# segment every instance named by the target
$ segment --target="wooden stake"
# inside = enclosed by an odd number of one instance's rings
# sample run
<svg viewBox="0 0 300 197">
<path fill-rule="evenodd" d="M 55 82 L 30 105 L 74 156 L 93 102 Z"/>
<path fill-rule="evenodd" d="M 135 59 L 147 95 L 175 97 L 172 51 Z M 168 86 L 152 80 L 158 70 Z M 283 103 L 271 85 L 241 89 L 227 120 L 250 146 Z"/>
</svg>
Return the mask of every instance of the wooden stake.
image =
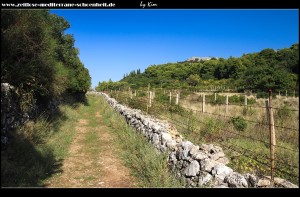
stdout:
<svg viewBox="0 0 300 197">
<path fill-rule="evenodd" d="M 226 108 L 225 111 L 227 115 L 228 112 L 228 95 L 226 95 Z"/>
<path fill-rule="evenodd" d="M 273 113 L 272 108 L 272 92 L 273 91 L 269 90 L 269 98 L 266 102 L 266 106 L 267 112 L 268 121 L 270 133 L 270 155 L 271 173 L 271 178 L 272 182 L 274 182 L 275 166 L 275 150 L 276 142 L 275 129 Z"/>
<path fill-rule="evenodd" d="M 205 94 L 203 94 L 202 97 L 203 98 L 202 101 L 202 113 L 205 113 Z"/>
<path fill-rule="evenodd" d="M 149 95 L 149 107 L 153 106 L 152 105 L 152 92 L 150 90 Z"/>
</svg>

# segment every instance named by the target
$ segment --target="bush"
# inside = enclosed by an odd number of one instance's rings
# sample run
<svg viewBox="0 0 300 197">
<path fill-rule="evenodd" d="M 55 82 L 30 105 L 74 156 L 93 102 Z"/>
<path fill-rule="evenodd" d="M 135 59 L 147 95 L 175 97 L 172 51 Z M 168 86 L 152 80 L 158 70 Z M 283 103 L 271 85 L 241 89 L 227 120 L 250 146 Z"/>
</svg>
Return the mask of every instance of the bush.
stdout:
<svg viewBox="0 0 300 197">
<path fill-rule="evenodd" d="M 240 96 L 234 95 L 230 97 L 229 97 L 228 101 L 229 99 L 229 103 L 243 103 L 244 101 L 244 96 Z"/>
<path fill-rule="evenodd" d="M 51 133 L 51 128 L 50 123 L 45 119 L 47 118 L 40 117 L 35 121 L 27 121 L 24 125 L 19 128 L 19 133 L 20 131 L 22 136 L 23 134 L 24 138 L 25 138 L 35 144 L 39 144 L 44 143 L 47 138 Z"/>
<path fill-rule="evenodd" d="M 160 94 L 156 94 L 158 95 L 156 96 L 158 101 L 162 103 L 168 103 L 169 101 L 169 95 Z"/>
<path fill-rule="evenodd" d="M 265 99 L 269 98 L 269 93 L 267 92 L 257 92 L 256 97 L 257 98 L 267 98 Z M 276 94 L 272 94 L 272 98 L 276 99 L 274 98 L 276 98 Z"/>
<path fill-rule="evenodd" d="M 209 140 L 210 136 L 211 135 L 216 131 L 218 130 L 218 125 L 217 121 L 211 118 L 207 118 L 209 119 L 205 119 L 205 125 L 201 130 L 201 137 L 207 138 L 205 139 L 208 140 Z"/>
<path fill-rule="evenodd" d="M 137 91 L 137 97 L 143 97 L 147 95 L 148 94 L 144 91 Z"/>
<path fill-rule="evenodd" d="M 255 109 L 250 108 L 252 107 L 244 107 L 242 113 L 244 116 L 249 115 L 251 116 L 252 115 L 256 112 Z"/>
<path fill-rule="evenodd" d="M 180 114 L 180 115 L 184 113 L 185 112 L 184 108 L 179 105 L 173 105 L 169 107 L 169 112 L 174 113 Z"/>
<path fill-rule="evenodd" d="M 292 112 L 290 108 L 285 104 L 283 108 L 277 110 L 277 116 L 281 119 L 286 119 L 291 117 L 292 116 Z"/>
<path fill-rule="evenodd" d="M 247 128 L 247 124 L 244 118 L 243 118 L 239 116 L 237 117 L 235 117 L 231 118 L 231 122 L 235 128 L 236 129 L 239 131 L 243 131 Z"/>
</svg>

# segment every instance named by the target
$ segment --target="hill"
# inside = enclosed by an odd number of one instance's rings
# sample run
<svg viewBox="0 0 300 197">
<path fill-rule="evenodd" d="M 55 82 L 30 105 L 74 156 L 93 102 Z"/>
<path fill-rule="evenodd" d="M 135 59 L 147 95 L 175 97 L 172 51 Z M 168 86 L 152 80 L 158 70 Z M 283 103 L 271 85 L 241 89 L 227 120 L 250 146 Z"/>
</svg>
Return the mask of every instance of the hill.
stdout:
<svg viewBox="0 0 300 197">
<path fill-rule="evenodd" d="M 299 85 L 299 81 L 298 77 L 299 71 L 299 44 L 297 43 L 288 48 L 277 50 L 268 48 L 256 53 L 245 54 L 239 58 L 231 57 L 227 59 L 221 58 L 212 58 L 208 60 L 178 62 L 159 65 L 151 65 L 142 72 L 138 69 L 124 75 L 123 79 L 117 82 L 107 81 L 100 82 L 95 90 L 113 89 L 111 90 L 129 88 L 135 89 L 147 87 L 150 82 L 151 87 L 174 88 L 201 88 L 211 86 L 225 86 L 238 89 L 240 91 L 248 90 L 259 91 L 264 91 L 270 88 L 274 91 L 293 90 L 298 89 Z"/>
</svg>

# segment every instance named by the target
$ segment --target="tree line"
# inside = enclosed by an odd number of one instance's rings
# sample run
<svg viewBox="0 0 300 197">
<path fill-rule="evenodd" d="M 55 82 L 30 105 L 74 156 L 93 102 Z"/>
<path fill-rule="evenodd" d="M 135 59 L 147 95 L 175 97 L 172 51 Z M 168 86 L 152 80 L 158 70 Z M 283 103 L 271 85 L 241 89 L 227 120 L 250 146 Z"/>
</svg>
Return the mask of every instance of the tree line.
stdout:
<svg viewBox="0 0 300 197">
<path fill-rule="evenodd" d="M 1 83 L 8 83 L 14 86 L 16 89 L 21 103 L 29 105 L 37 104 L 40 105 L 47 105 L 52 98 L 57 98 L 63 95 L 71 95 L 74 97 L 82 97 L 90 87 L 91 83 L 91 78 L 88 70 L 79 59 L 79 50 L 74 47 L 74 39 L 73 35 L 65 34 L 65 30 L 69 28 L 70 24 L 64 18 L 49 12 L 49 10 L 1 10 Z"/>
<path fill-rule="evenodd" d="M 188 61 L 158 65 L 151 65 L 142 72 L 139 69 L 124 75 L 123 79 L 117 82 L 107 81 L 100 82 L 95 90 L 114 89 L 118 89 L 124 87 L 130 87 L 134 89 L 145 87 L 150 83 L 152 87 L 173 88 L 204 87 L 202 86 L 216 86 L 239 87 L 239 91 L 249 90 L 258 91 L 265 91 L 271 88 L 273 91 L 294 90 L 299 88 L 299 44 L 297 43 L 288 48 L 277 50 L 268 48 L 256 53 L 244 54 L 239 58 L 229 57 L 228 59 L 220 58 L 213 58 L 209 60 L 192 61 Z"/>
</svg>

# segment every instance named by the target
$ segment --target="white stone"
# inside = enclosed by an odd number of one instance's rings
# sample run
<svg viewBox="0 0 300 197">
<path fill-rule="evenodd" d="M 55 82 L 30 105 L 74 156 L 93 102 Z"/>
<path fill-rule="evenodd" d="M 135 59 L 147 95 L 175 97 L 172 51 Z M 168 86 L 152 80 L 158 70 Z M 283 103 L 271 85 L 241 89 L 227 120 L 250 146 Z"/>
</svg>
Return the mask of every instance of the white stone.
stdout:
<svg viewBox="0 0 300 197">
<path fill-rule="evenodd" d="M 212 172 L 212 173 L 215 177 L 220 179 L 223 180 L 225 180 L 223 179 L 234 171 L 232 169 L 228 167 L 223 164 L 220 163 L 215 166 L 214 167 L 211 172 Z"/>
<path fill-rule="evenodd" d="M 171 140 L 170 141 L 172 140 L 172 136 L 168 133 L 162 132 L 161 135 L 161 144 L 164 145 L 167 141 Z"/>
<path fill-rule="evenodd" d="M 214 160 L 216 160 L 225 156 L 224 152 L 218 152 L 214 154 L 210 154 L 209 157 Z"/>
<path fill-rule="evenodd" d="M 167 147 L 172 151 L 176 150 L 176 141 L 174 140 L 168 140 L 166 143 Z"/>
<path fill-rule="evenodd" d="M 208 158 L 206 159 L 202 159 L 200 162 L 200 166 L 202 171 L 211 172 L 214 167 L 219 164 L 219 163 L 215 161 Z"/>
<path fill-rule="evenodd" d="M 204 172 L 203 171 L 202 175 L 199 176 L 199 183 L 198 181 L 199 186 L 201 186 L 205 185 L 212 180 L 213 176 L 211 174 Z"/>
<path fill-rule="evenodd" d="M 198 160 L 198 161 L 208 158 L 208 156 L 202 151 L 198 150 L 195 154 L 192 155 L 192 158 Z"/>
<path fill-rule="evenodd" d="M 229 187 L 240 188 L 248 187 L 248 184 L 245 178 L 240 174 L 236 172 L 234 172 L 229 175 L 225 177 L 224 182 L 228 183 L 228 185 Z"/>
<path fill-rule="evenodd" d="M 190 148 L 190 153 L 192 156 L 196 154 L 196 152 L 197 154 L 199 150 L 199 146 L 192 146 L 191 150 Z"/>
<path fill-rule="evenodd" d="M 271 181 L 267 179 L 260 179 L 257 184 L 258 187 L 267 187 L 271 185 Z"/>
<path fill-rule="evenodd" d="M 154 145 L 160 144 L 159 143 L 159 135 L 155 133 L 152 135 L 152 141 Z"/>
<path fill-rule="evenodd" d="M 196 175 L 200 169 L 200 166 L 198 162 L 194 160 L 195 161 L 192 161 L 186 169 L 185 171 L 185 175 L 188 176 L 194 176 L 192 177 L 196 176 Z"/>
<path fill-rule="evenodd" d="M 288 181 L 278 177 L 275 177 L 274 179 L 274 183 L 277 185 L 279 185 L 285 188 L 299 188 L 298 186 L 290 182 L 288 182 Z"/>
</svg>

